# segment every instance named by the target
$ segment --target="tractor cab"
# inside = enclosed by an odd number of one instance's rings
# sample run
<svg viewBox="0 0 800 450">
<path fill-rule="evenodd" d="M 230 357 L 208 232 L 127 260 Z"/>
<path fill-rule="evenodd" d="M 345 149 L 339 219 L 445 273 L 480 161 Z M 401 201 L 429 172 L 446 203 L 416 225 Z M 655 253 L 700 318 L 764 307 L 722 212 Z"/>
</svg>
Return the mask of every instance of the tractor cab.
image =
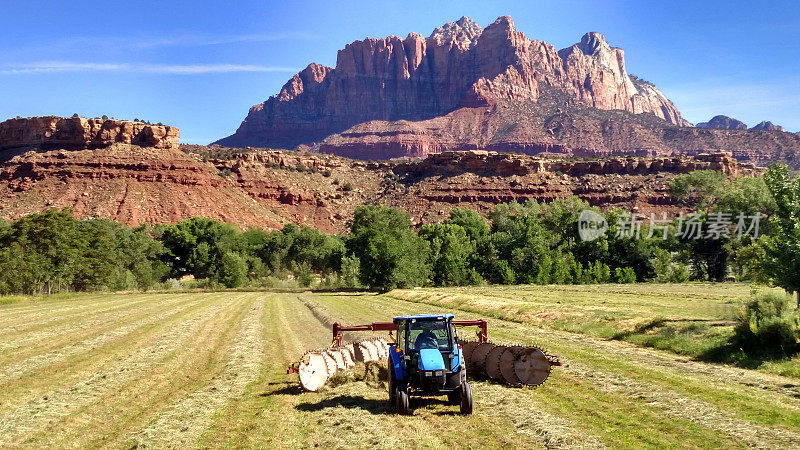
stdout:
<svg viewBox="0 0 800 450">
<path fill-rule="evenodd" d="M 390 347 L 389 369 L 390 375 L 390 395 L 393 402 L 397 403 L 398 397 L 407 404 L 408 394 L 423 395 L 447 395 L 452 402 L 459 403 L 467 394 L 464 390 L 470 388 L 466 382 L 466 371 L 452 314 L 440 315 L 415 315 L 393 317 L 393 323 L 397 326 L 396 343 Z M 464 412 L 471 411 L 471 389 L 469 394 L 469 406 L 464 405 Z M 397 409 L 404 409 L 401 403 Z"/>
</svg>

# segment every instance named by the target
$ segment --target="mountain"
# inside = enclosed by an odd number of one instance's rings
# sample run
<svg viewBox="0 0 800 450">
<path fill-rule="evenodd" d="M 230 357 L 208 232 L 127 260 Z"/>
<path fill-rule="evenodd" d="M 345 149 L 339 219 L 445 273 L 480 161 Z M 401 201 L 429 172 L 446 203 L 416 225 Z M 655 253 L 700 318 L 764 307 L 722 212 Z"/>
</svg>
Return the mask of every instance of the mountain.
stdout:
<svg viewBox="0 0 800 450">
<path fill-rule="evenodd" d="M 783 127 L 776 125 L 769 121 L 763 121 L 751 128 L 751 130 L 772 131 L 778 131 L 783 132 L 785 131 Z"/>
<path fill-rule="evenodd" d="M 336 67 L 332 68 L 312 63 L 286 83 L 278 94 L 252 107 L 236 133 L 215 143 L 226 146 L 251 146 L 293 148 L 299 145 L 314 145 L 335 134 L 343 132 L 356 125 L 368 126 L 371 122 L 420 121 L 438 118 L 464 110 L 480 113 L 463 121 L 454 120 L 443 139 L 473 142 L 470 130 L 486 111 L 507 105 L 549 104 L 624 111 L 637 115 L 646 114 L 668 124 L 689 126 L 676 108 L 654 85 L 627 74 L 623 50 L 609 45 L 601 34 L 592 32 L 570 47 L 558 50 L 546 42 L 530 39 L 516 30 L 510 17 L 501 17 L 484 29 L 468 18 L 463 17 L 434 30 L 427 39 L 413 32 L 404 39 L 394 36 L 382 39 L 367 39 L 353 42 L 338 52 Z M 477 132 L 480 144 L 495 138 L 494 129 Z M 344 148 L 343 153 L 370 159 L 368 154 L 357 155 Z M 499 126 L 506 128 L 514 124 L 504 123 Z"/>
<path fill-rule="evenodd" d="M 707 122 L 696 123 L 696 127 L 729 130 L 747 130 L 747 125 L 740 121 L 724 115 L 715 116 Z"/>
</svg>

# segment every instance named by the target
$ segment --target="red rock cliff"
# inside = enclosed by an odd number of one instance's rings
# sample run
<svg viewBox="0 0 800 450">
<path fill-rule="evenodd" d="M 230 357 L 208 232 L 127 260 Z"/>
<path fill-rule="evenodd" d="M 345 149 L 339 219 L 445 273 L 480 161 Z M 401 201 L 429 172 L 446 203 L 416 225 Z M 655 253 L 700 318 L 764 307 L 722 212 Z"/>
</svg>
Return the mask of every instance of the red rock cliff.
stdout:
<svg viewBox="0 0 800 450">
<path fill-rule="evenodd" d="M 536 102 L 544 88 L 561 91 L 569 103 L 606 110 L 619 109 L 634 113 L 651 113 L 671 124 L 688 125 L 674 106 L 655 86 L 631 78 L 626 71 L 623 50 L 609 46 L 600 33 L 588 33 L 574 46 L 558 51 L 546 42 L 530 39 L 516 30 L 510 17 L 500 17 L 485 29 L 465 17 L 436 29 L 427 39 L 413 32 L 404 39 L 394 36 L 383 39 L 367 39 L 351 43 L 339 51 L 335 68 L 312 64 L 289 80 L 278 94 L 253 107 L 235 134 L 219 141 L 222 146 L 259 146 L 292 148 L 298 145 L 319 142 L 328 136 L 367 121 L 421 120 L 442 116 L 458 109 L 490 106 L 499 101 Z"/>
<path fill-rule="evenodd" d="M 177 149 L 179 144 L 179 128 L 162 125 L 152 125 L 147 123 L 109 119 L 90 119 L 78 117 L 67 118 L 52 116 L 44 117 L 20 118 L 10 119 L 0 123 L 0 150 L 25 147 L 82 149 L 104 147 L 116 143 L 120 143 L 164 149 Z"/>
</svg>

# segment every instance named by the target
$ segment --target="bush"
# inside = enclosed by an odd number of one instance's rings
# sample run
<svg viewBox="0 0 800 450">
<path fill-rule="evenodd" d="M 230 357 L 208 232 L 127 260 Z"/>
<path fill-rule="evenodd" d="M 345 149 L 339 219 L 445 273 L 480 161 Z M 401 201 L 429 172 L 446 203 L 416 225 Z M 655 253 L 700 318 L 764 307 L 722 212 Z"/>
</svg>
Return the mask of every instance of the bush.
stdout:
<svg viewBox="0 0 800 450">
<path fill-rule="evenodd" d="M 359 271 L 360 263 L 358 258 L 354 256 L 347 256 L 342 259 L 342 264 L 340 274 L 340 283 L 347 288 L 360 288 L 361 286 L 359 279 L 360 269 Z"/>
<path fill-rule="evenodd" d="M 776 354 L 783 356 L 790 356 L 800 351 L 800 311 L 792 307 L 792 297 L 783 293 L 772 291 L 762 291 L 753 293 L 753 298 L 749 301 L 739 318 L 739 322 L 735 330 L 735 341 L 741 347 L 750 351 L 759 353 Z"/>
<path fill-rule="evenodd" d="M 227 252 L 222 256 L 221 265 L 218 270 L 219 281 L 228 288 L 240 287 L 246 283 L 248 274 L 248 266 L 244 259 L 236 253 L 231 252 Z"/>
<path fill-rule="evenodd" d="M 312 283 L 314 278 L 313 273 L 309 264 L 305 262 L 302 262 L 295 271 L 295 276 L 297 281 L 300 286 L 305 287 L 309 287 Z"/>
<path fill-rule="evenodd" d="M 687 266 L 683 263 L 679 263 L 673 270 L 671 278 L 671 282 L 678 283 L 684 283 L 688 281 L 690 276 Z"/>
<path fill-rule="evenodd" d="M 636 273 L 632 268 L 628 267 L 621 268 L 617 267 L 614 272 L 614 278 L 617 283 L 624 284 L 636 283 Z"/>
</svg>

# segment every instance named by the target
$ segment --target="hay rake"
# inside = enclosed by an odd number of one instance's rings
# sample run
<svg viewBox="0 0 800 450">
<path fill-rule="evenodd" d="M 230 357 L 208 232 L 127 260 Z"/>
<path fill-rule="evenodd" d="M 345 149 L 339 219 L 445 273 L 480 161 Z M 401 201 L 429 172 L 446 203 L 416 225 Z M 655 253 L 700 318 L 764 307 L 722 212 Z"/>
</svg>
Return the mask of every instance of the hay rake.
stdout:
<svg viewBox="0 0 800 450">
<path fill-rule="evenodd" d="M 358 362 L 367 363 L 389 361 L 390 377 L 392 376 L 392 351 L 401 354 L 414 354 L 413 349 L 409 349 L 406 322 L 434 318 L 446 321 L 453 331 L 453 344 L 447 353 L 451 362 L 458 361 L 459 366 L 448 367 L 450 371 L 465 369 L 471 377 L 488 379 L 514 386 L 538 386 L 545 382 L 554 366 L 560 366 L 562 362 L 538 346 L 500 345 L 488 342 L 488 324 L 484 319 L 468 320 L 455 320 L 449 315 L 408 316 L 396 317 L 393 322 L 376 322 L 366 325 L 344 326 L 337 322 L 332 325 L 332 342 L 330 347 L 306 352 L 298 362 L 290 366 L 286 373 L 298 373 L 301 385 L 306 391 L 316 391 L 323 387 L 336 373 L 350 369 Z M 343 343 L 343 332 L 388 331 L 391 342 L 383 338 L 371 338 Z M 477 327 L 476 340 L 459 340 L 456 327 Z M 401 326 L 400 342 L 394 340 L 392 334 L 398 331 Z M 413 356 L 407 355 L 406 362 Z M 448 389 L 443 383 L 441 389 Z"/>
</svg>

